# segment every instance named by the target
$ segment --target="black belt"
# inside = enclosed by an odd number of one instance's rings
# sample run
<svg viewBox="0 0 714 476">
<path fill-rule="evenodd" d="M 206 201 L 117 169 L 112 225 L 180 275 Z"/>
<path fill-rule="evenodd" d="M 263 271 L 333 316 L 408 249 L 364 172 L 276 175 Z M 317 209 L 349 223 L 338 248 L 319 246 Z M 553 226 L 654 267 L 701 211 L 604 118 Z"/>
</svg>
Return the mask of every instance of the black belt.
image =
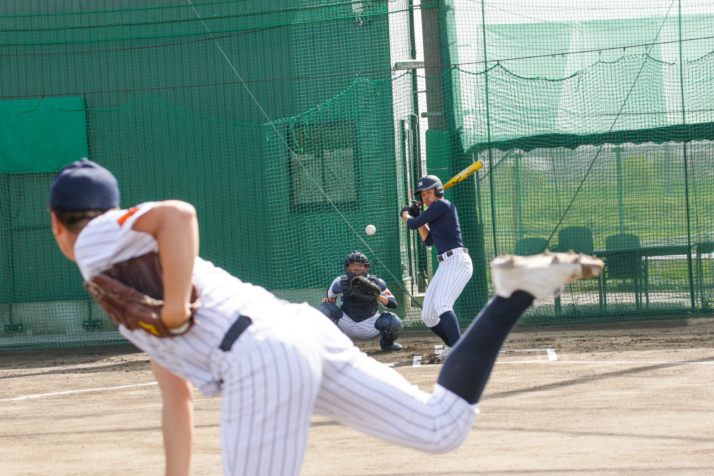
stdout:
<svg viewBox="0 0 714 476">
<path fill-rule="evenodd" d="M 246 316 L 240 315 L 227 331 L 219 347 L 222 351 L 229 351 L 232 347 L 235 342 L 246 329 L 252 324 L 252 320 Z"/>
<path fill-rule="evenodd" d="M 437 260 L 442 263 L 446 258 L 450 257 L 455 254 L 455 250 L 457 249 L 463 249 L 463 253 L 465 254 L 469 253 L 467 248 L 457 248 L 454 250 L 451 250 L 443 254 L 437 256 Z"/>
</svg>

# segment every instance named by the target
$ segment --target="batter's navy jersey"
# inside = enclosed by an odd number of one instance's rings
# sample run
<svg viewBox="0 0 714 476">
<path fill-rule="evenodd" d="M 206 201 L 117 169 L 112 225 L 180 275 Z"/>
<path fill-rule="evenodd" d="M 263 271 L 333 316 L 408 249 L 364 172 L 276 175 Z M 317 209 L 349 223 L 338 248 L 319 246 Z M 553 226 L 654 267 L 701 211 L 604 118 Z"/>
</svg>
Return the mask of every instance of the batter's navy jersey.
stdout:
<svg viewBox="0 0 714 476">
<path fill-rule="evenodd" d="M 438 199 L 431 204 L 426 210 L 416 217 L 410 217 L 407 221 L 407 226 L 411 229 L 415 230 L 429 223 L 430 232 L 425 241 L 426 246 L 436 246 L 438 254 L 442 254 L 456 248 L 463 248 L 463 244 L 460 225 L 456 208 L 451 202 L 445 199 Z"/>
<path fill-rule="evenodd" d="M 203 304 L 195 313 L 195 323 L 187 333 L 176 337 L 161 339 L 141 330 L 131 331 L 120 325 L 121 334 L 175 375 L 190 381 L 206 395 L 221 394 L 221 439 L 224 475 L 272 476 L 299 475 L 313 413 L 323 415 L 377 438 L 426 452 L 443 452 L 459 447 L 470 431 L 479 408 L 436 383 L 433 393 L 422 392 L 395 370 L 380 363 L 363 353 L 324 315 L 307 304 L 292 304 L 277 298 L 263 288 L 243 282 L 208 262 L 197 257 L 192 278 Z M 75 258 L 85 280 L 114 264 L 158 249 L 153 236 L 131 229 L 136 220 L 155 206 L 152 202 L 127 210 L 110 211 L 90 221 L 80 233 L 75 244 Z M 218 347 L 227 330 L 239 315 L 249 316 L 253 321 L 227 352 Z"/>
<path fill-rule="evenodd" d="M 428 223 L 430 232 L 424 242 L 428 246 L 436 246 L 440 262 L 437 270 L 427 288 L 423 302 L 421 316 L 423 321 L 429 327 L 434 327 L 438 325 L 442 314 L 452 311 L 456 300 L 464 289 L 473 274 L 473 266 L 472 261 L 463 245 L 460 225 L 456 208 L 450 201 L 442 198 L 434 201 L 420 216 L 408 218 L 407 224 L 410 229 L 417 229 Z M 449 257 L 443 254 L 452 251 Z"/>
</svg>

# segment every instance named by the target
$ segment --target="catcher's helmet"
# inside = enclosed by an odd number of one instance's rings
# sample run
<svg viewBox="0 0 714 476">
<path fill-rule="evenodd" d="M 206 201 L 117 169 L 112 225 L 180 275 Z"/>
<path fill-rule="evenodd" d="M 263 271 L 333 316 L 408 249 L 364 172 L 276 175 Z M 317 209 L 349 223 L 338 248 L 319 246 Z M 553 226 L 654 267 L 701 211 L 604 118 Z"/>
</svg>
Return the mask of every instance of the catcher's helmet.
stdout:
<svg viewBox="0 0 714 476">
<path fill-rule="evenodd" d="M 443 197 L 444 191 L 443 184 L 437 176 L 433 175 L 428 175 L 419 179 L 416 190 L 417 195 L 418 194 L 423 191 L 434 189 L 436 197 Z"/>
<path fill-rule="evenodd" d="M 353 251 L 344 259 L 343 263 L 345 266 L 356 263 L 363 264 L 369 266 L 370 262 L 368 258 L 364 254 L 359 251 Z"/>
</svg>

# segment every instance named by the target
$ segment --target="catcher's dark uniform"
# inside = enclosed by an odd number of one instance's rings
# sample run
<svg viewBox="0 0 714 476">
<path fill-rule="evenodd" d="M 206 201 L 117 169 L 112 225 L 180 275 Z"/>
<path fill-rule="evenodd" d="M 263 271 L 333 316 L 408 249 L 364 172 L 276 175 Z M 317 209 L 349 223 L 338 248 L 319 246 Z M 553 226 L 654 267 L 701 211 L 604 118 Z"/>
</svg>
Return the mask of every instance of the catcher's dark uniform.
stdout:
<svg viewBox="0 0 714 476">
<path fill-rule="evenodd" d="M 350 288 L 350 278 L 346 275 L 342 275 L 334 279 L 327 292 L 327 297 L 337 299 L 343 314 L 341 318 L 337 320 L 337 325 L 345 334 L 354 339 L 370 339 L 380 335 L 380 331 L 375 328 L 375 323 L 380 316 L 378 300 L 368 300 L 357 297 Z M 367 279 L 377 285 L 382 290 L 382 295 L 388 299 L 388 304 L 384 307 L 392 309 L 397 308 L 396 300 L 387 287 L 386 283 L 381 279 L 373 275 L 368 275 Z"/>
<path fill-rule="evenodd" d="M 336 278 L 328 288 L 327 295 L 318 309 L 336 324 L 345 334 L 354 339 L 367 339 L 381 335 L 380 345 L 383 351 L 395 351 L 402 350 L 402 346 L 395 341 L 403 329 L 402 322 L 396 314 L 386 311 L 379 314 L 379 303 L 383 304 L 387 308 L 397 308 L 396 298 L 389 292 L 384 281 L 372 275 L 368 275 L 369 259 L 359 251 L 355 250 L 346 257 L 342 262 L 345 267 L 345 274 Z M 336 304 L 339 299 L 340 305 Z"/>
</svg>

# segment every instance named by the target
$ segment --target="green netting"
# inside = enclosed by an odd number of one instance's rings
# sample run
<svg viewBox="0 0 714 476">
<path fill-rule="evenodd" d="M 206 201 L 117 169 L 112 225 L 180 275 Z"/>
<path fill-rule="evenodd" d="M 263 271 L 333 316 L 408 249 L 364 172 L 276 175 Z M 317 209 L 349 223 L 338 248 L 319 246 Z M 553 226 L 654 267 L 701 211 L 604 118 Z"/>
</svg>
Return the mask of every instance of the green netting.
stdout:
<svg viewBox="0 0 714 476">
<path fill-rule="evenodd" d="M 529 312 L 526 325 L 672 317 L 707 310 L 713 301 L 714 118 L 710 101 L 714 94 L 714 6 L 696 1 L 569 2 L 483 1 L 147 1 L 48 2 L 15 0 L 0 4 L 0 122 L 3 126 L 0 175 L 0 349 L 89 345 L 122 342 L 103 313 L 88 300 L 76 268 L 55 248 L 46 211 L 47 188 L 57 167 L 83 154 L 112 169 L 120 180 L 123 207 L 146 200 L 183 199 L 197 206 L 201 230 L 201 255 L 242 278 L 261 285 L 287 299 L 318 304 L 331 280 L 343 271 L 339 261 L 355 248 L 364 251 L 397 297 L 407 326 L 420 327 L 419 303 L 437 266 L 434 254 L 397 217 L 418 177 L 431 172 L 445 181 L 478 158 L 487 165 L 475 175 L 445 193 L 458 206 L 465 241 L 475 264 L 474 276 L 455 306 L 463 325 L 470 321 L 492 293 L 487 263 L 495 254 L 572 248 L 601 255 L 609 262 L 605 279 L 569 285 L 560 296 Z M 367 223 L 378 227 L 373 237 L 363 233 Z M 52 114 L 53 110 L 72 111 L 72 118 Z M 19 169 L 14 158 L 26 156 Z"/>
</svg>

